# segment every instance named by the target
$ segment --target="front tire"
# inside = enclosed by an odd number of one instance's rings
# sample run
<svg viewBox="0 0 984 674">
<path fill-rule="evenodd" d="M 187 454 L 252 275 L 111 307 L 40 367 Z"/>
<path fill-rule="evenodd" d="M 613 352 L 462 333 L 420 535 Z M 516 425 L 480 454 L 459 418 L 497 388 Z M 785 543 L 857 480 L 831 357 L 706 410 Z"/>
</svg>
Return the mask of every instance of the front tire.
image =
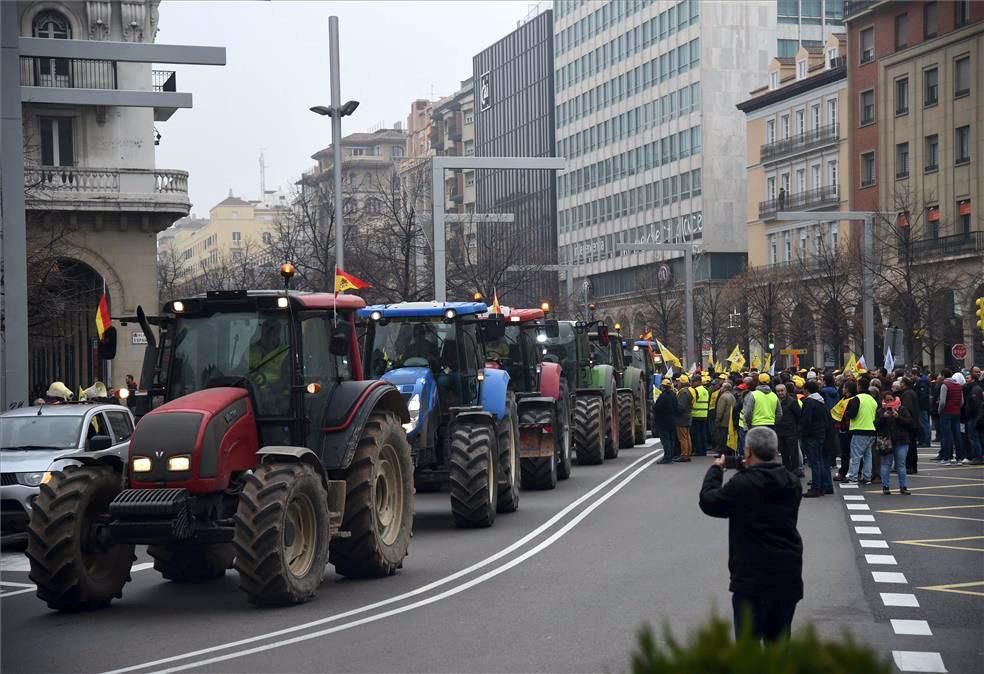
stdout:
<svg viewBox="0 0 984 674">
<path fill-rule="evenodd" d="M 208 545 L 192 545 L 172 544 L 148 546 L 148 554 L 154 558 L 154 567 L 165 579 L 179 583 L 198 583 L 222 578 L 227 570 L 233 566 L 235 552 L 231 543 Z"/>
<path fill-rule="evenodd" d="M 558 463 L 556 449 L 550 457 L 530 457 L 521 459 L 522 486 L 525 489 L 552 489 L 556 487 L 558 478 Z M 556 431 L 557 425 L 552 418 L 551 410 L 540 408 L 525 409 L 521 416 L 521 425 L 530 424 L 542 426 L 553 423 Z M 559 436 L 554 435 L 556 443 Z"/>
<path fill-rule="evenodd" d="M 350 538 L 336 538 L 331 542 L 329 560 L 340 574 L 350 578 L 366 578 L 392 575 L 400 567 L 408 552 L 413 522 L 413 467 L 410 447 L 403 429 L 394 414 L 377 410 L 367 421 L 346 476 L 347 490 L 342 529 L 351 533 Z"/>
<path fill-rule="evenodd" d="M 121 475 L 109 466 L 67 466 L 63 471 L 53 472 L 49 482 L 40 486 L 40 493 L 33 506 L 28 531 L 28 544 L 26 553 L 30 563 L 30 579 L 37 585 L 37 594 L 52 610 L 73 611 L 101 608 L 109 605 L 113 598 L 121 598 L 123 586 L 131 579 L 130 570 L 135 557 L 134 546 L 113 544 L 107 538 L 107 532 L 98 525 L 108 522 L 109 504 L 121 492 Z"/>
<path fill-rule="evenodd" d="M 497 440 L 498 450 L 498 461 L 501 479 L 497 503 L 497 513 L 509 513 L 517 511 L 519 507 L 520 492 L 519 429 L 517 408 L 514 394 L 511 392 L 507 394 L 505 415 L 498 426 Z"/>
<path fill-rule="evenodd" d="M 648 433 L 648 420 L 649 415 L 648 411 L 649 403 L 647 399 L 645 388 L 641 388 L 636 397 L 636 415 L 638 422 L 635 435 L 635 444 L 640 445 L 645 443 Z"/>
<path fill-rule="evenodd" d="M 320 477 L 312 466 L 299 462 L 263 464 L 246 477 L 235 517 L 236 527 L 234 543 L 237 555 L 235 565 L 240 577 L 240 587 L 248 596 L 250 602 L 259 605 L 288 605 L 301 603 L 312 599 L 324 577 L 328 554 L 329 527 L 326 494 Z"/>
<path fill-rule="evenodd" d="M 619 447 L 627 449 L 634 446 L 636 418 L 635 411 L 635 402 L 634 397 L 631 391 L 618 391 L 616 394 L 616 401 L 619 429 Z"/>
<path fill-rule="evenodd" d="M 606 435 L 605 440 L 604 459 L 611 459 L 617 458 L 620 446 L 620 436 L 619 438 L 620 423 L 619 406 L 617 393 L 613 388 L 606 403 L 607 409 Z"/>
<path fill-rule="evenodd" d="M 572 446 L 573 442 L 571 424 L 571 416 L 569 391 L 566 381 L 563 377 L 560 381 L 559 396 L 556 407 L 557 413 L 555 432 L 559 431 L 562 443 L 560 449 L 557 469 L 558 479 L 563 480 L 570 478 L 572 471 Z"/>
<path fill-rule="evenodd" d="M 575 399 L 574 422 L 573 435 L 575 451 L 579 465 L 594 465 L 603 463 L 605 447 L 603 433 L 603 427 L 605 420 L 603 409 L 603 400 L 600 396 L 592 395 L 583 396 L 579 395 Z"/>
<path fill-rule="evenodd" d="M 491 429 L 485 425 L 463 423 L 455 426 L 450 439 L 450 463 L 449 488 L 452 513 L 456 526 L 460 528 L 478 528 L 489 527 L 494 523 L 498 499 L 497 462 Z"/>
</svg>

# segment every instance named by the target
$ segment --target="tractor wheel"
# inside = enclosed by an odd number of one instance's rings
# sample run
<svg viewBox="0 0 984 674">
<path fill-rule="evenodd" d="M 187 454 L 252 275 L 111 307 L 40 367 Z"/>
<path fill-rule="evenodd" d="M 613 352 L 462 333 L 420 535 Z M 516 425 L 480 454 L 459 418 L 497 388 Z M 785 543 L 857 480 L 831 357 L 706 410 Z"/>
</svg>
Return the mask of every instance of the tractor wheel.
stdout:
<svg viewBox="0 0 984 674">
<path fill-rule="evenodd" d="M 607 414 L 606 431 L 604 455 L 604 459 L 612 459 L 617 458 L 620 446 L 620 432 L 621 425 L 617 392 L 613 388 L 606 403 L 608 409 L 606 410 Z"/>
<path fill-rule="evenodd" d="M 619 448 L 630 448 L 634 447 L 636 419 L 636 408 L 633 394 L 629 391 L 618 391 L 616 395 L 619 429 Z"/>
<path fill-rule="evenodd" d="M 560 395 L 556 405 L 557 415 L 554 428 L 555 436 L 560 438 L 560 449 L 558 457 L 557 474 L 560 480 L 568 479 L 571 475 L 572 469 L 572 432 L 571 428 L 570 399 L 566 380 L 561 378 L 559 387 Z"/>
<path fill-rule="evenodd" d="M 121 597 L 123 586 L 131 579 L 130 570 L 135 557 L 134 545 L 113 545 L 104 526 L 109 520 L 109 504 L 121 490 L 121 475 L 109 466 L 68 466 L 61 472 L 53 472 L 49 482 L 40 486 L 40 493 L 33 506 L 28 531 L 28 544 L 26 553 L 30 563 L 30 579 L 37 585 L 37 595 L 53 610 L 74 611 L 107 607 L 113 599 Z"/>
<path fill-rule="evenodd" d="M 639 445 L 645 443 L 648 432 L 648 403 L 644 388 L 638 392 L 635 400 L 636 406 L 636 414 L 637 422 L 635 436 L 635 444 Z"/>
<path fill-rule="evenodd" d="M 516 512 L 519 508 L 520 494 L 519 426 L 517 408 L 514 394 L 511 392 L 507 394 L 505 415 L 499 424 L 497 432 L 498 460 L 501 481 L 498 493 L 497 506 L 497 512 L 502 513 Z"/>
<path fill-rule="evenodd" d="M 522 487 L 526 489 L 552 489 L 556 487 L 558 478 L 558 463 L 556 451 L 553 455 L 546 457 L 533 457 L 521 459 Z M 521 424 L 527 424 L 548 425 L 552 423 L 550 409 L 534 409 L 523 410 L 521 417 Z M 554 431 L 557 427 L 556 421 L 554 421 Z"/>
<path fill-rule="evenodd" d="M 223 578 L 226 570 L 232 567 L 235 553 L 233 546 L 227 543 L 208 545 L 191 545 L 173 544 L 148 546 L 148 554 L 154 558 L 154 567 L 165 579 L 179 583 L 197 583 Z"/>
<path fill-rule="evenodd" d="M 349 538 L 335 538 L 331 543 L 329 560 L 340 574 L 350 578 L 366 578 L 392 575 L 400 567 L 407 554 L 411 536 L 413 519 L 413 466 L 410 447 L 399 421 L 392 412 L 378 411 L 369 416 L 346 476 L 347 490 L 342 529 L 351 533 Z"/>
<path fill-rule="evenodd" d="M 605 422 L 602 397 L 593 395 L 583 396 L 578 395 L 575 400 L 573 436 L 575 451 L 579 465 L 586 465 L 601 464 L 604 459 L 604 449 L 603 426 Z"/>
<path fill-rule="evenodd" d="M 299 462 L 263 464 L 246 477 L 235 516 L 236 527 L 234 543 L 236 551 L 235 565 L 240 577 L 240 588 L 248 594 L 249 602 L 260 605 L 285 605 L 301 603 L 312 598 L 324 577 L 328 551 L 328 516 L 326 493 L 321 479 L 312 466 Z"/>
<path fill-rule="evenodd" d="M 491 526 L 495 519 L 498 498 L 497 459 L 491 430 L 487 425 L 462 423 L 455 427 L 450 439 L 450 472 L 449 487 L 452 512 L 456 526 L 460 528 L 478 528 Z"/>
</svg>

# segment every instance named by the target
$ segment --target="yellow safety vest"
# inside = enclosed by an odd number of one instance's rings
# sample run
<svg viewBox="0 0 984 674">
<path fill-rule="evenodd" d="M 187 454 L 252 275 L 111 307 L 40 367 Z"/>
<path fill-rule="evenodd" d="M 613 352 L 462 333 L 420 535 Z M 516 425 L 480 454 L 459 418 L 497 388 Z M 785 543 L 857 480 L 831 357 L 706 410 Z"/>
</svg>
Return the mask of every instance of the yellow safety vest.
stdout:
<svg viewBox="0 0 984 674">
<path fill-rule="evenodd" d="M 695 400 L 692 412 L 692 417 L 695 419 L 706 419 L 708 415 L 709 398 L 709 394 L 707 390 L 702 384 L 694 388 L 695 394 Z"/>
<path fill-rule="evenodd" d="M 778 402 L 778 396 L 773 392 L 764 393 L 766 392 L 756 390 L 752 392 L 754 403 L 751 426 L 774 426 L 776 422 L 776 406 Z"/>
<path fill-rule="evenodd" d="M 858 430 L 865 431 L 875 431 L 875 421 L 878 404 L 870 394 L 866 393 L 862 393 L 857 396 L 859 407 L 857 415 L 850 420 L 849 428 L 852 432 Z"/>
<path fill-rule="evenodd" d="M 720 389 L 716 389 L 711 392 L 710 396 L 709 405 L 709 411 L 716 410 L 716 404 L 720 393 Z"/>
<path fill-rule="evenodd" d="M 249 360 L 249 366 L 251 370 L 255 369 L 257 373 L 262 374 L 265 380 L 265 384 L 277 382 L 281 376 L 282 372 L 282 364 L 287 357 L 289 352 L 288 346 L 282 346 L 278 347 L 272 352 L 263 355 L 258 344 L 253 344 L 250 349 Z"/>
</svg>

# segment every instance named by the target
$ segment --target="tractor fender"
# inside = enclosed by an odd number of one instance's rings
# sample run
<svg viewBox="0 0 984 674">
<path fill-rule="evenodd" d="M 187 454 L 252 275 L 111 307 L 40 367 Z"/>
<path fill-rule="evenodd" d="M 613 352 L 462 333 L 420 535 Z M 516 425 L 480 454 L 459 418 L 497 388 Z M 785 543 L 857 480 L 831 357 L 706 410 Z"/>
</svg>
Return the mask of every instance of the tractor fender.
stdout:
<svg viewBox="0 0 984 674">
<path fill-rule="evenodd" d="M 463 407 L 454 407 L 450 408 L 451 420 L 450 425 L 452 426 L 462 423 L 468 423 L 485 425 L 494 430 L 497 422 L 495 415 L 491 412 L 476 406 L 467 406 Z"/>
<path fill-rule="evenodd" d="M 629 366 L 631 367 L 626 367 L 623 376 L 623 384 L 624 388 L 630 389 L 635 397 L 640 389 L 640 382 L 642 381 L 643 373 L 641 369 Z"/>
<path fill-rule="evenodd" d="M 602 388 L 588 387 L 583 387 L 575 390 L 575 395 L 582 396 L 596 395 L 597 396 L 604 396 L 605 392 Z"/>
<path fill-rule="evenodd" d="M 520 398 L 517 402 L 517 407 L 520 417 L 525 409 L 536 408 L 547 409 L 551 411 L 555 409 L 557 400 L 546 396 L 528 396 Z"/>
<path fill-rule="evenodd" d="M 270 463 L 272 459 L 278 458 L 293 461 L 298 461 L 312 466 L 323 479 L 327 479 L 323 464 L 316 454 L 310 448 L 294 446 L 269 445 L 261 448 L 256 452 L 258 464 Z"/>
<path fill-rule="evenodd" d="M 560 381 L 563 374 L 561 366 L 556 363 L 544 362 L 540 364 L 539 387 L 539 391 L 542 395 L 557 400 L 560 396 Z"/>
<path fill-rule="evenodd" d="M 600 364 L 592 367 L 591 372 L 591 387 L 601 389 L 606 398 L 610 395 L 610 392 L 614 390 L 614 369 L 611 365 L 605 364 Z"/>
<path fill-rule="evenodd" d="M 378 409 L 391 411 L 404 423 L 410 422 L 405 400 L 394 386 L 379 380 L 351 381 L 338 384 L 335 392 L 330 399 L 325 424 L 320 459 L 326 471 L 343 470 L 348 468 L 354 456 L 356 447 L 366 422 L 371 414 Z"/>
<path fill-rule="evenodd" d="M 506 404 L 509 382 L 509 375 L 505 370 L 487 369 L 484 373 L 484 380 L 481 387 L 481 407 L 494 416 L 495 420 L 500 420 L 506 415 Z"/>
</svg>

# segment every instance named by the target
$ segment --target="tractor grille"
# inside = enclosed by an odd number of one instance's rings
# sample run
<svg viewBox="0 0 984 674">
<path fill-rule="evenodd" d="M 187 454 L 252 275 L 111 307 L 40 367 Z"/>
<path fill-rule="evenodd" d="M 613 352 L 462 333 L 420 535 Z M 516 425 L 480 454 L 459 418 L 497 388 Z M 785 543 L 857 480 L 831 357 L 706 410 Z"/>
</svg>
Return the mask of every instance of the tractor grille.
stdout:
<svg viewBox="0 0 984 674">
<path fill-rule="evenodd" d="M 0 473 L 0 486 L 9 486 L 17 484 L 16 473 L 8 473 Z"/>
<path fill-rule="evenodd" d="M 188 493 L 186 489 L 165 488 L 163 489 L 127 489 L 121 492 L 116 497 L 110 504 L 110 513 L 115 516 L 162 516 L 173 515 L 182 511 L 188 499 Z"/>
</svg>

